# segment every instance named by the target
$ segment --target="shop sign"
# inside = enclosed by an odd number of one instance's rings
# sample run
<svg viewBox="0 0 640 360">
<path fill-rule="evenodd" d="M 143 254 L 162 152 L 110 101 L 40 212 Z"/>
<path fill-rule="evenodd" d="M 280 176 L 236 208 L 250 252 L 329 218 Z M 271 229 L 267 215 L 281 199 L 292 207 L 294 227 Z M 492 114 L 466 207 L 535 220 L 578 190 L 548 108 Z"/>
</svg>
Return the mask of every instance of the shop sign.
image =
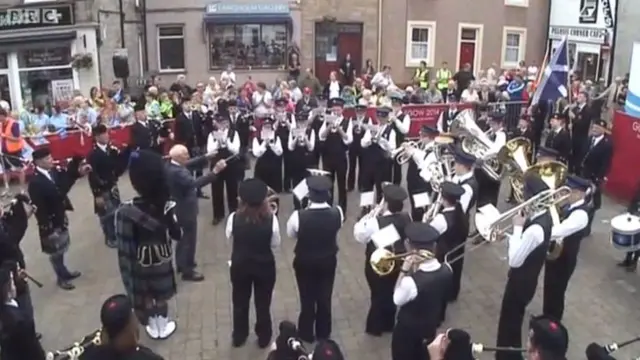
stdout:
<svg viewBox="0 0 640 360">
<path fill-rule="evenodd" d="M 72 4 L 49 5 L 34 7 L 10 8 L 0 10 L 0 31 L 7 30 L 14 30 L 38 28 L 45 28 L 72 25 L 75 23 L 73 6 Z"/>
<path fill-rule="evenodd" d="M 556 40 L 567 36 L 569 41 L 591 43 L 599 44 L 603 45 L 609 43 L 615 30 L 615 12 L 616 0 L 551 0 L 551 11 L 549 25 L 549 38 Z"/>
<path fill-rule="evenodd" d="M 605 28 L 576 27 L 566 26 L 550 26 L 549 31 L 549 38 L 551 39 L 558 40 L 567 37 L 568 41 L 573 42 L 581 42 L 588 43 L 603 44 L 607 42 L 609 31 Z"/>
<path fill-rule="evenodd" d="M 253 4 L 239 3 L 214 3 L 206 6 L 206 13 L 209 14 L 288 14 L 290 11 L 288 3 L 257 3 Z"/>
</svg>

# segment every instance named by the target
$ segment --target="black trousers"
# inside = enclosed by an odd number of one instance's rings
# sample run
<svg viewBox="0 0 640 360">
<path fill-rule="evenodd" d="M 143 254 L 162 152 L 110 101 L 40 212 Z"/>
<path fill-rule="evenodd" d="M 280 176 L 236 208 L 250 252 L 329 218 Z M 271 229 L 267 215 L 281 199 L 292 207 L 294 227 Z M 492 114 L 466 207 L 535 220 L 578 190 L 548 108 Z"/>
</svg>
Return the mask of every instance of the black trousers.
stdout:
<svg viewBox="0 0 640 360">
<path fill-rule="evenodd" d="M 393 330 L 391 342 L 391 354 L 392 360 L 430 360 L 425 342 L 430 343 L 435 337 L 436 333 L 436 329 L 432 330 L 431 334 L 427 334 L 426 337 L 422 335 L 420 330 L 408 327 L 400 323 L 397 323 Z"/>
<path fill-rule="evenodd" d="M 496 181 L 492 179 L 481 169 L 474 170 L 474 175 L 478 183 L 478 187 L 479 189 L 478 193 L 477 206 L 478 209 L 483 206 L 488 204 L 497 205 L 501 183 L 500 181 Z"/>
<path fill-rule="evenodd" d="M 524 319 L 526 308 L 532 299 L 535 293 L 535 287 L 528 284 L 517 283 L 508 279 L 505 291 L 503 296 L 498 327 L 497 342 L 497 346 L 502 347 L 511 347 L 522 348 L 522 324 Z M 523 360 L 522 354 L 514 352 L 497 352 L 495 356 L 495 360 Z"/>
<path fill-rule="evenodd" d="M 566 244 L 559 258 L 555 260 L 547 260 L 545 264 L 544 279 L 543 310 L 543 314 L 551 317 L 561 322 L 563 316 L 565 304 L 565 295 L 569 281 L 576 267 L 578 258 L 578 249 L 567 251 Z"/>
<path fill-rule="evenodd" d="M 391 182 L 396 185 L 400 185 L 402 181 L 402 166 L 397 162 L 395 158 L 391 160 L 393 161 L 392 169 L 392 173 Z"/>
<path fill-rule="evenodd" d="M 366 321 L 365 332 L 372 335 L 380 335 L 384 332 L 389 332 L 393 331 L 395 322 L 396 308 L 393 298 L 393 294 L 399 273 L 396 271 L 388 275 L 384 276 L 377 275 L 372 269 L 367 258 L 365 265 L 365 276 L 370 290 L 371 302 Z"/>
<path fill-rule="evenodd" d="M 596 184 L 592 197 L 593 205 L 588 213 L 589 217 L 589 222 L 587 227 L 585 231 L 585 236 L 589 236 L 591 234 L 592 226 L 596 211 L 600 209 L 602 204 L 602 195 L 601 191 L 600 184 Z"/>
<path fill-rule="evenodd" d="M 625 257 L 624 262 L 630 264 L 635 264 L 637 263 L 639 258 L 640 258 L 640 250 L 637 251 L 629 252 L 626 253 Z"/>
<path fill-rule="evenodd" d="M 588 141 L 588 135 L 573 134 L 572 151 L 571 157 L 569 163 L 569 171 L 574 174 L 582 174 L 582 165 L 585 155 L 585 148 L 587 148 L 586 141 Z"/>
<path fill-rule="evenodd" d="M 294 271 L 297 283 L 300 300 L 300 313 L 298 319 L 298 331 L 301 339 L 307 342 L 313 342 L 314 338 L 321 339 L 326 339 L 330 338 L 332 327 L 332 298 L 337 262 L 337 258 L 334 256 L 327 259 L 318 259 L 313 261 L 303 260 L 295 258 L 293 264 Z"/>
<path fill-rule="evenodd" d="M 294 183 L 292 177 L 293 173 L 293 169 L 291 155 L 291 151 L 290 153 L 286 140 L 283 144 L 283 153 L 282 157 L 283 161 L 283 175 L 281 175 L 282 183 L 281 189 L 286 192 L 290 191 L 297 183 Z"/>
<path fill-rule="evenodd" d="M 254 329 L 255 333 L 259 339 L 266 341 L 270 339 L 272 335 L 272 321 L 270 311 L 273 291 L 276 279 L 276 274 L 275 263 L 257 264 L 241 264 L 232 263 L 230 270 L 230 276 L 232 288 L 233 324 L 232 337 L 239 342 L 247 338 L 249 333 L 249 312 L 250 302 L 252 291 L 254 294 L 254 302 L 256 317 L 256 323 Z"/>
<path fill-rule="evenodd" d="M 357 189 L 360 191 L 362 188 L 363 168 L 363 164 L 362 149 L 358 146 L 353 146 L 349 151 L 349 163 L 347 181 L 347 189 L 350 191 L 355 189 L 356 183 L 356 177 L 357 179 Z"/>
<path fill-rule="evenodd" d="M 384 159 L 377 161 L 370 159 L 364 168 L 362 179 L 362 192 L 376 191 L 376 200 L 379 202 L 382 198 L 382 182 L 390 182 L 392 179 L 392 164 L 390 159 Z"/>
<path fill-rule="evenodd" d="M 181 227 L 183 232 L 183 235 L 180 241 L 176 242 L 175 253 L 176 265 L 178 272 L 181 272 L 185 274 L 190 274 L 195 270 L 196 266 L 195 258 L 197 243 L 197 215 L 191 218 L 183 219 L 179 218 Z"/>
<path fill-rule="evenodd" d="M 343 159 L 331 159 L 323 158 L 323 170 L 328 171 L 332 182 L 332 184 L 337 183 L 338 203 L 342 209 L 345 214 L 347 210 L 347 193 L 346 184 L 347 162 L 346 154 L 345 153 Z M 332 198 L 332 203 L 335 203 L 334 199 L 334 193 L 333 188 L 331 192 Z"/>
<path fill-rule="evenodd" d="M 220 174 L 211 184 L 211 195 L 213 210 L 213 214 L 214 220 L 223 220 L 226 214 L 224 201 L 225 189 L 226 188 L 227 205 L 230 213 L 236 211 L 238 204 L 238 196 L 237 192 L 238 188 L 238 171 L 234 168 L 227 168 L 220 173 Z"/>
</svg>

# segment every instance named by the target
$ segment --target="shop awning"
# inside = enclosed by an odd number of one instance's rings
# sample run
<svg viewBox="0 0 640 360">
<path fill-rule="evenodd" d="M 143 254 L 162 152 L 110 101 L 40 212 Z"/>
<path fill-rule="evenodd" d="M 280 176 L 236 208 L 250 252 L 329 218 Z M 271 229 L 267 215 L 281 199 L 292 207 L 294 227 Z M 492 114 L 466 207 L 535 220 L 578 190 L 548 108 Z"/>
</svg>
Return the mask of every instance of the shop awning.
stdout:
<svg viewBox="0 0 640 360">
<path fill-rule="evenodd" d="M 215 3 L 207 6 L 205 10 L 204 21 L 208 24 L 274 24 L 291 23 L 292 19 L 288 3 L 242 3 L 238 4 L 234 3 Z"/>
<path fill-rule="evenodd" d="M 214 25 L 217 24 L 280 24 L 284 23 L 288 24 L 292 22 L 291 14 L 207 14 L 204 19 L 205 23 Z"/>
<path fill-rule="evenodd" d="M 69 32 L 47 33 L 30 34 L 28 35 L 22 34 L 15 36 L 4 36 L 0 37 L 0 47 L 21 48 L 31 48 L 41 46 L 46 43 L 59 42 L 68 42 L 76 38 L 76 31 L 67 31 Z"/>
</svg>

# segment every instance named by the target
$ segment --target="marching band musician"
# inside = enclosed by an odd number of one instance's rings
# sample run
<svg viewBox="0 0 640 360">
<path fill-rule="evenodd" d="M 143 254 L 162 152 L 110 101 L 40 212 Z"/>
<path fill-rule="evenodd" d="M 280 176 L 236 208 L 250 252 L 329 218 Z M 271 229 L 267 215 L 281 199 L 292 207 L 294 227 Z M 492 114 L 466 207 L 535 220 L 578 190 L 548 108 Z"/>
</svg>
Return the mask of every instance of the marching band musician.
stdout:
<svg viewBox="0 0 640 360">
<path fill-rule="evenodd" d="M 435 337 L 441 318 L 441 307 L 449 290 L 451 282 L 451 273 L 449 268 L 441 265 L 437 259 L 433 258 L 427 260 L 413 255 L 404 259 L 393 294 L 394 304 L 399 307 L 396 324 L 393 330 L 391 345 L 392 360 L 423 360 L 427 358 L 427 350 L 424 344 L 432 341 Z M 434 252 L 435 248 L 435 243 L 439 235 L 436 229 L 425 223 L 419 222 L 412 222 L 405 227 L 406 245 L 408 251 L 424 250 Z"/>
<path fill-rule="evenodd" d="M 392 332 L 395 323 L 396 307 L 393 301 L 393 291 L 400 271 L 396 271 L 384 276 L 377 275 L 372 269 L 369 260 L 377 247 L 377 242 L 373 240 L 374 236 L 385 234 L 382 230 L 390 226 L 397 232 L 397 238 L 390 247 L 395 254 L 405 253 L 404 244 L 405 237 L 404 229 L 412 220 L 409 214 L 403 211 L 403 202 L 408 196 L 408 192 L 399 185 L 391 184 L 383 188 L 384 199 L 386 204 L 386 211 L 375 217 L 365 216 L 355 224 L 353 230 L 354 238 L 360 243 L 366 245 L 365 256 L 365 276 L 371 292 L 371 302 L 367 317 L 365 332 L 370 335 L 379 336 L 386 332 Z"/>
<path fill-rule="evenodd" d="M 247 168 L 249 160 L 247 156 L 246 157 L 250 141 L 251 133 L 251 129 L 253 122 L 250 114 L 240 111 L 236 99 L 229 99 L 227 102 L 230 121 L 230 127 L 236 131 L 239 137 L 240 143 L 240 150 L 242 164 Z M 239 179 L 239 180 L 243 180 L 243 176 Z"/>
<path fill-rule="evenodd" d="M 487 204 L 491 204 L 497 206 L 501 182 L 501 179 L 495 180 L 491 178 L 480 168 L 475 168 L 475 175 L 479 188 L 477 203 L 478 208 Z M 489 152 L 495 154 L 506 144 L 507 136 L 503 126 L 504 114 L 500 113 L 495 113 L 491 115 L 489 122 L 490 129 L 488 136 L 490 140 L 493 144 Z"/>
<path fill-rule="evenodd" d="M 569 175 L 565 185 L 571 188 L 571 194 L 566 204 L 563 208 L 562 222 L 552 227 L 551 238 L 562 243 L 562 251 L 558 259 L 552 260 L 547 259 L 545 264 L 544 281 L 543 314 L 557 320 L 562 320 L 563 316 L 565 296 L 568 284 L 577 264 L 579 248 L 589 222 L 590 204 L 585 200 L 588 191 L 591 187 L 591 182 L 574 175 Z"/>
<path fill-rule="evenodd" d="M 182 110 L 176 118 L 174 126 L 175 143 L 183 145 L 189 150 L 189 157 L 194 158 L 204 154 L 205 152 L 207 140 L 207 134 L 205 127 L 205 121 L 198 110 L 194 111 L 195 106 L 187 99 L 183 99 Z M 203 172 L 203 167 L 195 167 L 191 169 L 195 178 L 202 176 Z M 202 189 L 198 188 L 197 193 L 199 198 L 207 199 L 208 197 L 203 194 Z"/>
<path fill-rule="evenodd" d="M 439 134 L 439 132 L 436 128 L 425 125 L 420 128 L 420 142 L 422 149 L 417 149 L 412 155 L 412 161 L 409 162 L 406 179 L 407 181 L 407 189 L 410 195 L 409 198 L 412 208 L 411 217 L 417 221 L 422 219 L 425 211 L 424 207 L 416 207 L 414 199 L 414 195 L 427 192 L 430 196 L 432 192 L 431 184 L 423 179 L 420 175 L 423 165 L 438 160 L 434 158 L 436 155 L 432 148 L 426 151 L 421 150 L 430 145 Z"/>
<path fill-rule="evenodd" d="M 173 251 L 171 240 L 179 241 L 182 237 L 182 230 L 176 215 L 175 202 L 171 201 L 164 161 L 160 155 L 149 150 L 141 150 L 132 153 L 130 159 L 129 175 L 131 184 L 137 195 L 132 200 L 122 203 L 115 213 L 116 235 L 118 247 L 118 261 L 121 277 L 127 294 L 133 303 L 135 311 L 149 338 L 163 340 L 168 338 L 175 332 L 177 325 L 169 316 L 167 303 L 177 292 L 172 256 Z"/>
<path fill-rule="evenodd" d="M 148 121 L 147 118 L 141 116 L 136 118 L 136 120 L 130 128 L 130 136 L 132 149 L 137 150 L 154 148 L 157 144 L 159 140 L 158 135 L 158 130 L 156 126 Z"/>
<path fill-rule="evenodd" d="M 519 120 L 517 127 L 510 137 L 511 139 L 519 137 L 522 137 L 527 139 L 531 142 L 531 146 L 533 147 L 535 144 L 535 136 L 533 131 L 531 128 L 531 123 L 528 117 L 522 115 Z M 532 148 L 532 155 L 534 150 L 533 148 Z M 531 159 L 530 155 L 528 158 Z"/>
<path fill-rule="evenodd" d="M 602 201 L 601 198 L 601 186 L 610 168 L 613 151 L 613 146 L 610 137 L 607 135 L 608 129 L 606 121 L 598 119 L 594 121 L 591 130 L 592 136 L 588 138 L 588 147 L 583 153 L 585 154 L 581 164 L 579 165 L 582 171 L 582 176 L 592 182 L 594 186 L 593 193 L 593 206 L 589 215 L 589 224 L 586 230 L 585 236 L 589 236 L 591 232 L 591 227 L 596 211 L 600 209 Z"/>
<path fill-rule="evenodd" d="M 522 340 L 521 331 L 526 308 L 535 295 L 538 279 L 546 258 L 550 240 L 553 223 L 549 211 L 545 211 L 532 214 L 527 218 L 522 214 L 518 214 L 513 217 L 513 233 L 508 240 L 508 257 L 509 269 L 507 282 L 503 296 L 498 327 L 497 346 L 502 347 L 521 347 Z M 525 177 L 523 193 L 526 201 L 539 193 L 549 188 L 538 175 L 533 174 Z M 496 360 L 516 360 L 522 358 L 520 354 L 507 352 L 496 352 Z"/>
<path fill-rule="evenodd" d="M 347 119 L 343 115 L 344 100 L 340 98 L 329 99 L 329 105 L 332 109 L 333 115 L 338 117 L 330 123 L 326 122 L 327 116 L 325 114 L 325 121 L 321 126 L 318 132 L 318 137 L 322 144 L 322 158 L 324 170 L 329 172 L 333 187 L 333 181 L 337 181 L 338 202 L 343 211 L 347 212 L 347 200 L 346 177 L 348 162 L 347 153 L 349 145 L 352 143 L 353 139 L 352 123 Z"/>
<path fill-rule="evenodd" d="M 568 331 L 564 325 L 557 319 L 550 318 L 544 315 L 530 317 L 529 326 L 529 331 L 527 343 L 527 360 L 566 359 L 566 355 L 569 343 L 569 336 Z"/>
<path fill-rule="evenodd" d="M 465 152 L 459 146 L 454 149 L 453 153 L 455 162 L 454 169 L 455 174 L 452 179 L 452 182 L 459 184 L 463 187 L 464 192 L 460 198 L 460 205 L 468 218 L 470 211 L 476 204 L 479 189 L 478 188 L 478 184 L 474 176 L 473 170 L 476 159 L 474 156 Z"/>
<path fill-rule="evenodd" d="M 351 120 L 353 125 L 352 127 L 353 135 L 352 133 L 353 140 L 349 148 L 349 166 L 347 180 L 347 189 L 349 192 L 354 190 L 356 183 L 356 176 L 357 176 L 357 189 L 360 190 L 362 189 L 363 160 L 361 141 L 366 128 L 373 122 L 367 114 L 367 106 L 359 104 L 355 106 L 355 117 Z M 356 173 L 356 167 L 358 170 L 357 175 Z"/>
<path fill-rule="evenodd" d="M 251 293 L 255 290 L 254 296 L 256 319 L 255 331 L 258 338 L 258 344 L 261 349 L 269 345 L 272 335 L 272 323 L 270 309 L 273 291 L 276 279 L 275 260 L 273 250 L 278 248 L 281 242 L 279 224 L 276 215 L 272 213 L 267 199 L 268 187 L 262 180 L 254 178 L 245 180 L 239 184 L 240 205 L 238 210 L 230 215 L 226 224 L 226 236 L 232 245 L 230 272 L 232 288 L 233 322 L 232 341 L 233 347 L 240 347 L 246 342 L 249 332 L 249 316 Z"/>
<path fill-rule="evenodd" d="M 254 176 L 264 182 L 277 193 L 282 192 L 282 175 L 283 149 L 281 137 L 277 135 L 277 128 L 274 132 L 273 126 L 279 123 L 270 117 L 263 120 L 260 135 L 253 138 L 252 153 L 257 158 L 254 171 Z M 289 135 L 287 134 L 287 142 Z"/>
<path fill-rule="evenodd" d="M 288 144 L 288 141 L 291 130 L 295 121 L 293 114 L 286 112 L 287 99 L 281 98 L 275 101 L 275 124 L 274 122 L 275 133 L 279 140 L 280 144 Z M 283 191 L 288 192 L 292 189 L 292 182 L 290 164 L 289 147 L 281 147 L 281 164 L 278 168 L 282 174 L 284 171 L 284 175 L 279 177 L 281 184 L 277 187 L 272 186 L 268 181 L 267 185 L 276 190 L 281 189 L 277 192 Z M 297 184 L 293 184 L 294 187 Z"/>
<path fill-rule="evenodd" d="M 411 121 L 410 117 L 407 113 L 403 112 L 403 102 L 404 98 L 403 95 L 397 92 L 393 92 L 390 96 L 392 109 L 392 114 L 390 123 L 395 133 L 395 144 L 399 144 L 403 143 L 407 134 L 409 133 Z M 392 182 L 398 186 L 402 180 L 402 166 L 397 161 L 393 161 L 392 170 Z"/>
<path fill-rule="evenodd" d="M 455 95 L 450 95 L 447 102 L 449 106 L 448 109 L 442 111 L 439 116 L 437 123 L 437 128 L 440 133 L 449 133 L 449 129 L 451 124 L 458 114 L 457 104 L 457 100 Z"/>
<path fill-rule="evenodd" d="M 236 163 L 225 168 L 211 184 L 212 192 L 213 218 L 212 225 L 216 225 L 225 218 L 224 193 L 226 187 L 226 195 L 229 212 L 235 211 L 237 207 L 237 187 L 240 172 L 245 170 L 237 168 L 242 164 Z M 232 156 L 238 156 L 240 151 L 240 140 L 237 132 L 233 129 L 229 128 L 229 119 L 222 114 L 215 114 L 216 128 L 208 135 L 207 146 L 207 153 L 217 152 L 217 155 L 213 157 L 211 164 L 216 164 L 219 160 L 226 159 Z"/>
<path fill-rule="evenodd" d="M 308 117 L 305 113 L 296 115 L 296 122 L 294 127 L 290 133 L 288 141 L 288 148 L 290 152 L 290 169 L 292 178 L 292 182 L 295 186 L 307 177 L 307 169 L 314 167 L 314 152 L 316 140 L 315 132 L 312 127 L 308 125 Z M 301 204 L 301 203 L 294 194 L 293 199 L 294 209 L 298 210 L 306 205 Z"/>
<path fill-rule="evenodd" d="M 565 125 L 566 118 L 564 114 L 556 112 L 550 120 L 551 131 L 547 137 L 544 146 L 556 150 L 559 154 L 558 160 L 566 164 L 570 159 L 572 148 L 571 136 Z"/>
<path fill-rule="evenodd" d="M 361 140 L 361 146 L 363 150 L 364 164 L 363 168 L 366 172 L 361 175 L 363 188 L 363 192 L 370 192 L 375 190 L 376 194 L 376 201 L 379 202 L 382 197 L 382 182 L 391 181 L 392 173 L 392 162 L 396 161 L 389 156 L 396 148 L 396 138 L 395 131 L 391 125 L 389 116 L 392 109 L 385 107 L 381 107 L 376 110 L 376 115 L 378 122 L 378 126 L 374 129 L 370 128 L 366 130 Z M 370 210 L 363 208 L 362 213 L 364 214 Z"/>
<path fill-rule="evenodd" d="M 541 145 L 538 149 L 536 157 L 536 163 L 539 164 L 557 160 L 559 156 L 559 152 L 554 149 L 542 146 Z"/>
<path fill-rule="evenodd" d="M 332 326 L 331 313 L 333 288 L 335 277 L 338 250 L 337 235 L 345 219 L 343 210 L 338 206 L 332 206 L 328 203 L 331 198 L 331 179 L 326 176 L 312 176 L 307 178 L 309 206 L 305 209 L 294 211 L 287 222 L 287 233 L 289 237 L 298 239 L 294 250 L 295 255 L 293 265 L 299 292 L 301 310 L 298 319 L 298 326 L 300 338 L 306 342 L 312 343 L 316 339 L 327 339 L 331 336 Z"/>
<path fill-rule="evenodd" d="M 94 147 L 87 156 L 87 162 L 93 170 L 88 176 L 89 183 L 94 199 L 94 211 L 98 216 L 103 233 L 105 237 L 105 244 L 110 248 L 115 248 L 115 232 L 113 218 L 113 212 L 120 204 L 120 195 L 117 182 L 120 177 L 126 170 L 130 152 L 128 147 L 121 153 L 117 147 L 110 144 L 109 129 L 103 124 L 99 124 L 93 128 L 92 133 L 94 137 Z"/>
<path fill-rule="evenodd" d="M 32 202 L 36 209 L 35 216 L 38 224 L 41 247 L 42 251 L 47 254 L 55 272 L 58 286 L 65 290 L 73 290 L 75 286 L 70 281 L 79 277 L 82 273 L 68 270 L 65 264 L 64 255 L 70 246 L 70 238 L 66 211 L 72 211 L 73 207 L 68 197 L 69 192 L 77 180 L 91 171 L 91 166 L 82 163 L 82 158 L 76 156 L 70 161 L 65 169 L 55 165 L 49 148 L 43 147 L 33 151 L 32 157 L 35 165 L 35 173 L 28 185 L 28 192 Z"/>
</svg>

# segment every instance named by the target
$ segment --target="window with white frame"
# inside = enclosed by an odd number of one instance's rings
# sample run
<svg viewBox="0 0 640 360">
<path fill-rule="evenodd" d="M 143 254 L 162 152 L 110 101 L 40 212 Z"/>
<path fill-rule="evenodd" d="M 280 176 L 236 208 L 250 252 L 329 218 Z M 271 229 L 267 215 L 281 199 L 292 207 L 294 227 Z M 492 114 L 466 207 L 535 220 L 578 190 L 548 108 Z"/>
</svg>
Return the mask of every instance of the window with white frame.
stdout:
<svg viewBox="0 0 640 360">
<path fill-rule="evenodd" d="M 158 59 L 158 64 L 159 70 L 164 72 L 179 71 L 183 71 L 185 68 L 185 60 L 184 27 L 181 25 L 163 25 L 158 27 L 157 47 Z"/>
<path fill-rule="evenodd" d="M 502 63 L 503 67 L 517 67 L 521 61 L 525 60 L 526 38 L 526 29 L 514 28 L 504 28 L 503 39 Z"/>
<path fill-rule="evenodd" d="M 434 62 L 433 61 L 435 46 L 436 33 L 436 23 L 427 21 L 409 21 L 407 25 L 406 62 L 405 66 L 410 67 L 415 67 L 419 66 L 421 61 L 425 61 L 428 66 L 433 66 Z"/>
</svg>

